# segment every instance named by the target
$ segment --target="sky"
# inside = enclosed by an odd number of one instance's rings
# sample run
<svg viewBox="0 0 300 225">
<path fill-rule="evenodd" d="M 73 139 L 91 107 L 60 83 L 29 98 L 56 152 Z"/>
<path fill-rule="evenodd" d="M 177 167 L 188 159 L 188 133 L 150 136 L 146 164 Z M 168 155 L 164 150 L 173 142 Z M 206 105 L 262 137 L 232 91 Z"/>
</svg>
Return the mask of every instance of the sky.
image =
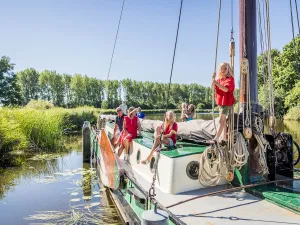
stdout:
<svg viewBox="0 0 300 225">
<path fill-rule="evenodd" d="M 8 1 L 0 0 L 0 27 L 1 31 L 0 48 L 0 56 L 9 56 L 15 65 L 15 72 L 29 68 L 34 68 L 40 71 L 46 69 L 73 75 L 77 73 L 104 80 L 107 78 L 108 70 L 121 9 L 123 0 L 12 0 Z M 168 82 L 170 73 L 180 4 L 180 0 L 126 0 L 110 75 L 110 79 L 121 80 L 127 78 L 141 81 Z M 214 67 L 218 11 L 219 0 L 184 0 L 172 81 L 174 83 L 197 83 L 209 87 Z M 292 39 L 292 31 L 290 19 L 289 0 L 270 0 L 271 46 L 280 50 Z M 229 45 L 231 26 L 231 0 L 224 0 L 222 5 L 218 57 L 218 63 L 229 60 Z M 238 0 L 233 0 L 233 13 L 234 36 L 237 46 L 235 61 L 239 63 L 238 44 Z"/>
</svg>

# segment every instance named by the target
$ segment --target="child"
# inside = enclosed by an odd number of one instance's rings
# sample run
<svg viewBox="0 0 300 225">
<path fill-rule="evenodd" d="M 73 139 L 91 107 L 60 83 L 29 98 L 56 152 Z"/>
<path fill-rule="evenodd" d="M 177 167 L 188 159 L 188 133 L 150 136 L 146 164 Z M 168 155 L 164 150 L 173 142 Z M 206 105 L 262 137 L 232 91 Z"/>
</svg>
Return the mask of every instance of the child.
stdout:
<svg viewBox="0 0 300 225">
<path fill-rule="evenodd" d="M 194 119 L 195 113 L 195 106 L 192 104 L 191 103 L 188 107 L 186 121 L 189 121 Z"/>
<path fill-rule="evenodd" d="M 185 122 L 187 118 L 187 105 L 184 101 L 181 106 L 182 107 L 181 114 L 181 118 L 182 122 Z"/>
<path fill-rule="evenodd" d="M 232 70 L 229 64 L 225 62 L 224 62 L 220 64 L 218 72 L 218 78 L 216 81 L 215 78 L 216 74 L 214 73 L 212 78 L 212 86 L 215 90 L 215 99 L 216 103 L 220 108 L 220 124 L 219 128 L 215 137 L 211 142 L 211 144 L 215 143 L 218 140 L 222 133 L 223 133 L 223 141 L 227 142 L 226 116 L 228 116 L 230 110 L 235 102 L 234 93 L 235 85 L 234 78 L 232 72 Z"/>
</svg>

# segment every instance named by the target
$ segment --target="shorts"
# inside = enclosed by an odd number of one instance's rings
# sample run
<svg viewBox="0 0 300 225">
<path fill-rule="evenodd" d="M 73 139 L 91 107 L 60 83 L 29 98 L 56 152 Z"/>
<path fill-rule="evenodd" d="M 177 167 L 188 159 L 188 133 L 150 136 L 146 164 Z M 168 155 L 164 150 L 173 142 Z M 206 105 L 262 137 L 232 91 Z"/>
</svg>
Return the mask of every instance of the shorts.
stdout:
<svg viewBox="0 0 300 225">
<path fill-rule="evenodd" d="M 224 115 L 228 116 L 231 108 L 233 107 L 231 106 L 220 106 L 220 114 L 224 114 Z"/>
<path fill-rule="evenodd" d="M 169 145 L 167 146 L 172 147 L 174 146 L 174 143 L 172 139 L 171 138 L 167 138 L 169 139 Z"/>
</svg>

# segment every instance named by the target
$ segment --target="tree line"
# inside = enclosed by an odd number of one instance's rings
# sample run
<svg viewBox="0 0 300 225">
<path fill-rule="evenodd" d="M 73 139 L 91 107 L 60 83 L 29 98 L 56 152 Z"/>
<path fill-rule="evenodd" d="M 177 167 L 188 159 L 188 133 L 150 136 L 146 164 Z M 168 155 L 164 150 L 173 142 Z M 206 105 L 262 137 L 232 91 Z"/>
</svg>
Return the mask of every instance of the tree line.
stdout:
<svg viewBox="0 0 300 225">
<path fill-rule="evenodd" d="M 7 82 L 2 82 L 1 90 L 6 90 L 0 97 L 2 105 L 25 105 L 32 99 L 41 99 L 49 101 L 56 106 L 71 108 L 81 106 L 92 106 L 105 109 L 118 107 L 125 99 L 127 105 L 139 106 L 145 109 L 161 109 L 166 107 L 167 96 L 169 93 L 169 100 L 168 108 L 178 108 L 182 102 L 192 103 L 199 109 L 206 109 L 211 108 L 212 94 L 211 88 L 202 86 L 195 83 L 189 84 L 172 84 L 169 92 L 167 94 L 168 84 L 148 81 L 145 82 L 126 79 L 120 81 L 116 80 L 100 80 L 95 78 L 91 78 L 86 75 L 77 74 L 73 75 L 67 74 L 60 74 L 55 71 L 46 70 L 39 72 L 32 68 L 26 69 L 15 74 L 13 71 L 14 66 L 8 57 L 4 56 L 0 59 L 1 69 L 1 75 L 0 79 Z"/>
<path fill-rule="evenodd" d="M 275 108 L 275 112 L 277 116 L 283 116 L 290 109 L 294 107 L 300 106 L 300 37 L 298 36 L 289 43 L 283 47 L 282 51 L 275 49 L 271 49 L 272 72 L 273 88 Z M 272 90 L 268 84 L 269 81 L 266 76 L 268 68 L 267 63 L 267 53 L 263 53 L 258 56 L 258 72 L 259 102 L 263 105 L 265 109 L 268 109 L 270 101 L 269 92 Z"/>
</svg>

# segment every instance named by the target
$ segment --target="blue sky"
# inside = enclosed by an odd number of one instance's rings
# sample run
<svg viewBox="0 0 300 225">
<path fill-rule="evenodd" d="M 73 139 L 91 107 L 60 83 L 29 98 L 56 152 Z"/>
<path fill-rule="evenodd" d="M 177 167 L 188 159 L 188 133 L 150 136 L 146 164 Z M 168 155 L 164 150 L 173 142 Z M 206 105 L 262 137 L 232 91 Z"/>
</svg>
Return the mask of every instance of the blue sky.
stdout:
<svg viewBox="0 0 300 225">
<path fill-rule="evenodd" d="M 12 62 L 16 64 L 15 70 L 19 71 L 31 67 L 41 71 L 45 69 L 54 70 L 60 73 L 67 73 L 72 74 L 79 73 L 106 80 L 113 45 L 122 4 L 122 0 L 34 0 L 20 1 L 14 0 L 6 1 L 2 0 L 0 10 L 0 24 L 1 30 L 0 55 L 6 55 L 10 57 Z M 168 82 L 169 78 L 179 10 L 180 0 L 126 0 L 113 63 L 110 78 L 120 80 L 126 78 L 144 81 Z M 183 4 L 182 17 L 173 76 L 173 82 L 182 83 L 191 83 L 195 82 L 206 86 L 210 85 L 211 77 L 214 67 L 214 58 L 217 26 L 218 0 L 185 0 Z M 280 49 L 292 39 L 292 33 L 290 20 L 289 1 L 277 0 L 271 0 L 270 6 L 271 20 L 271 37 L 272 47 Z M 231 0 L 223 1 L 221 18 L 218 61 L 229 61 L 229 44 L 231 24 Z M 236 43 L 238 49 L 238 0 L 234 0 L 234 27 Z M 236 62 L 240 61 L 237 50 Z"/>
</svg>

